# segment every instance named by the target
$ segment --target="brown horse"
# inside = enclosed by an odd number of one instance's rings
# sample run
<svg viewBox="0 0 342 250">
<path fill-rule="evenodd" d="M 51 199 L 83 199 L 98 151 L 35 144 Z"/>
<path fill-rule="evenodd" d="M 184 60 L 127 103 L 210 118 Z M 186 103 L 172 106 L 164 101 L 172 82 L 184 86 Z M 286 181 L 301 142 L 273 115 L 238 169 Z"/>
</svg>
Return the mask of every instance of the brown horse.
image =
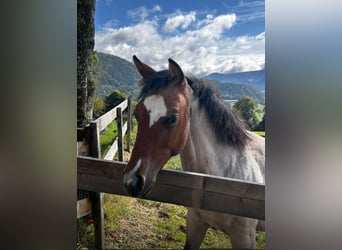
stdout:
<svg viewBox="0 0 342 250">
<path fill-rule="evenodd" d="M 163 166 L 172 156 L 180 154 L 183 170 L 240 179 L 264 184 L 265 159 L 264 154 L 264 138 L 248 131 L 239 117 L 228 108 L 212 85 L 203 80 L 185 76 L 182 70 L 177 63 L 169 58 L 169 69 L 157 72 L 147 65 L 141 62 L 137 57 L 133 56 L 134 63 L 142 78 L 140 83 L 142 88 L 134 114 L 138 122 L 138 129 L 136 141 L 131 157 L 125 170 L 123 180 L 126 192 L 135 197 L 146 197 L 153 187 L 158 173 Z M 211 226 L 220 229 L 230 235 L 232 246 L 236 248 L 255 248 L 255 233 L 258 220 L 213 212 L 192 208 L 188 208 L 186 224 L 187 227 L 185 249 L 199 249 L 207 230 Z"/>
</svg>

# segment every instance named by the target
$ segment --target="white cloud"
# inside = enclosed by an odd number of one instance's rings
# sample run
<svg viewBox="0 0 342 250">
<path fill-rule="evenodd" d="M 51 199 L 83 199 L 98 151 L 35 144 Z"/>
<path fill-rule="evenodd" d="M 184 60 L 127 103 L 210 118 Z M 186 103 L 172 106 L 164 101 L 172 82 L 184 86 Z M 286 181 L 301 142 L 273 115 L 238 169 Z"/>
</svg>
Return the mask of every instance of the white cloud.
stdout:
<svg viewBox="0 0 342 250">
<path fill-rule="evenodd" d="M 190 32 L 193 36 L 198 37 L 198 39 L 205 41 L 211 41 L 214 39 L 219 39 L 223 32 L 223 31 L 228 30 L 235 24 L 236 19 L 236 15 L 234 14 L 228 14 L 226 15 L 221 15 L 214 18 L 211 16 L 207 16 L 205 20 L 200 22 L 199 28 Z M 203 25 L 202 27 L 200 26 Z"/>
<path fill-rule="evenodd" d="M 190 12 L 190 13 L 186 15 L 182 15 L 182 14 L 168 18 L 163 28 L 163 31 L 167 32 L 171 32 L 180 27 L 183 29 L 186 29 L 190 24 L 196 20 L 196 13 L 194 12 Z"/>
<path fill-rule="evenodd" d="M 237 16 L 234 14 L 216 16 L 208 15 L 200 20 L 194 12 L 185 15 L 177 13 L 167 20 L 170 20 L 168 26 L 166 20 L 164 26 L 160 27 L 155 18 L 154 21 L 144 20 L 137 24 L 127 27 L 117 28 L 103 27 L 95 36 L 95 49 L 98 51 L 115 55 L 126 59 L 132 62 L 132 55 L 136 54 L 140 59 L 150 65 L 157 70 L 165 69 L 167 66 L 167 58 L 172 58 L 179 63 L 185 72 L 192 73 L 200 76 L 215 72 L 225 73 L 256 70 L 263 69 L 265 64 L 264 48 L 265 44 L 265 31 L 255 36 L 240 36 L 235 38 L 231 38 L 226 34 L 236 23 Z M 184 32 L 168 33 L 168 37 L 158 31 L 161 29 L 168 31 L 172 31 L 178 28 L 187 29 Z M 174 17 L 182 17 L 177 19 Z"/>
<path fill-rule="evenodd" d="M 119 23 L 119 21 L 115 19 L 111 19 L 105 23 L 102 28 L 109 28 L 115 26 Z"/>
<path fill-rule="evenodd" d="M 127 14 L 130 18 L 137 19 L 141 20 L 139 21 L 144 21 L 149 15 L 154 13 L 159 12 L 161 11 L 161 7 L 159 5 L 155 5 L 152 9 L 148 9 L 144 6 L 139 7 L 135 9 L 131 10 L 128 11 Z"/>
<path fill-rule="evenodd" d="M 160 6 L 161 5 L 155 5 L 152 10 L 154 12 L 160 12 L 162 10 Z"/>
<path fill-rule="evenodd" d="M 141 7 L 131 10 L 130 10 L 127 12 L 128 16 L 134 19 L 139 18 L 141 20 L 145 20 L 148 15 L 148 9 L 147 11 L 146 7 L 142 6 Z"/>
<path fill-rule="evenodd" d="M 265 40 L 265 32 L 263 32 L 261 33 L 254 38 L 257 40 Z"/>
</svg>

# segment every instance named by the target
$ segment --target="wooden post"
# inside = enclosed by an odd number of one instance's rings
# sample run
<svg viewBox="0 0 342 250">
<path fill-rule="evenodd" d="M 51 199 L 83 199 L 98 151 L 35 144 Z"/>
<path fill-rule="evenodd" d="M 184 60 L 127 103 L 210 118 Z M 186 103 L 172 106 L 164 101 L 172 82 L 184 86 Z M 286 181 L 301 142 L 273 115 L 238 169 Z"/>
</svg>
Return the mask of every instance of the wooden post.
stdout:
<svg viewBox="0 0 342 250">
<path fill-rule="evenodd" d="M 94 221 L 95 241 L 95 245 L 96 249 L 104 249 L 104 241 L 105 237 L 104 230 L 104 220 L 103 199 L 103 193 L 95 192 L 91 192 L 90 195 L 92 202 L 92 212 Z"/>
<path fill-rule="evenodd" d="M 90 156 L 94 158 L 101 158 L 100 139 L 100 134 L 99 127 L 97 122 L 91 122 L 90 125 Z"/>
<path fill-rule="evenodd" d="M 119 161 L 123 161 L 123 141 L 122 124 L 123 123 L 122 116 L 122 110 L 119 106 L 117 109 L 117 121 L 118 143 L 118 159 Z"/>
<path fill-rule="evenodd" d="M 104 249 L 104 223 L 103 200 L 103 194 L 96 192 L 90 192 L 90 196 L 92 203 L 92 212 L 94 220 L 95 236 L 95 247 L 98 249 Z M 100 130 L 97 122 L 91 122 L 90 125 L 90 156 L 94 158 L 101 158 L 100 139 Z"/>
<path fill-rule="evenodd" d="M 131 138 L 132 122 L 132 98 L 131 95 L 128 99 L 127 117 L 127 128 L 126 145 L 126 149 L 129 153 L 130 151 Z"/>
</svg>

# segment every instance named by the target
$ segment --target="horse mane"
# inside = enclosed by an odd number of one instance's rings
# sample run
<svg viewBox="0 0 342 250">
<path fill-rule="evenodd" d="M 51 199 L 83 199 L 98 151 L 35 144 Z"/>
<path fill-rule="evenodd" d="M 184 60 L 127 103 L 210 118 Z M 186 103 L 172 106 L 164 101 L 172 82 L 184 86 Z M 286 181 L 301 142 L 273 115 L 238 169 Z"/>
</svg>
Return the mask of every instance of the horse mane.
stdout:
<svg viewBox="0 0 342 250">
<path fill-rule="evenodd" d="M 193 91 L 193 96 L 199 101 L 199 105 L 200 109 L 204 110 L 207 116 L 209 123 L 212 127 L 218 141 L 224 144 L 228 144 L 232 145 L 237 148 L 242 149 L 250 138 L 247 131 L 246 124 L 243 120 L 240 115 L 237 111 L 231 109 L 223 100 L 220 96 L 220 94 L 215 85 L 208 80 L 196 78 L 196 77 L 191 75 L 186 77 L 189 85 Z"/>
<path fill-rule="evenodd" d="M 139 81 L 139 87 L 140 85 L 141 89 L 138 99 L 141 99 L 143 96 L 156 94 L 158 93 L 160 89 L 162 89 L 166 88 L 171 80 L 171 77 L 168 70 L 164 70 L 162 71 L 156 72 L 146 79 L 141 79 L 140 83 Z"/>
<path fill-rule="evenodd" d="M 232 145 L 238 149 L 242 149 L 250 138 L 247 131 L 246 124 L 237 111 L 231 110 L 227 104 L 225 104 L 218 91 L 215 85 L 207 80 L 198 78 L 192 75 L 187 75 L 186 77 L 187 81 L 193 92 L 193 96 L 198 99 L 200 108 L 205 111 L 209 122 L 215 134 L 218 141 L 224 144 Z M 167 69 L 162 71 L 156 72 L 146 79 L 142 79 L 139 84 L 141 89 L 138 100 L 147 95 L 151 95 L 159 93 L 160 90 L 169 87 L 171 77 Z"/>
</svg>

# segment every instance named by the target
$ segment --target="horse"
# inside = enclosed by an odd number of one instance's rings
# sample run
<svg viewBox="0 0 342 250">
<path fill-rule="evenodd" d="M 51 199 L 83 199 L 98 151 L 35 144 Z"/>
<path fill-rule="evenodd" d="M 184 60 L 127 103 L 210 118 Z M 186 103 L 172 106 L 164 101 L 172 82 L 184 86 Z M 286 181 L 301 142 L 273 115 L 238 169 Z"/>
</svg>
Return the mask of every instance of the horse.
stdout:
<svg viewBox="0 0 342 250">
<path fill-rule="evenodd" d="M 171 157 L 180 154 L 182 169 L 188 171 L 233 178 L 264 184 L 265 180 L 265 151 L 264 138 L 249 131 L 239 115 L 228 107 L 220 97 L 216 88 L 206 80 L 197 78 L 192 75 L 185 75 L 179 65 L 172 59 L 168 60 L 168 70 L 156 71 L 133 55 L 133 61 L 142 78 L 139 83 L 141 90 L 134 113 L 138 126 L 136 141 L 130 158 L 123 172 L 123 183 L 125 191 L 131 196 L 144 198 L 151 192 L 159 171 Z M 186 240 L 184 249 L 199 249 L 204 239 L 207 230 L 210 226 L 221 230 L 230 236 L 232 247 L 254 249 L 256 244 L 255 239 L 258 220 L 249 218 L 192 208 L 187 208 L 186 225 Z M 258 225 L 262 227 L 263 220 Z"/>
</svg>

